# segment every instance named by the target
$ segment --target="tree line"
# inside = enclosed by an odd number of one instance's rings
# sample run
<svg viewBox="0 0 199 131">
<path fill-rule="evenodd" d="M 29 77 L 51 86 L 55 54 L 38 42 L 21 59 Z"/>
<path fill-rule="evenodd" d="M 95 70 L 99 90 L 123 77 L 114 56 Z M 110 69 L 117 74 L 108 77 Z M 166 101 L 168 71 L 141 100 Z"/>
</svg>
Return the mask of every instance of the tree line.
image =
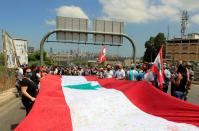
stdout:
<svg viewBox="0 0 199 131">
<path fill-rule="evenodd" d="M 159 51 L 159 50 L 163 44 L 163 48 L 166 44 L 166 39 L 164 33 L 159 33 L 155 36 L 156 37 L 152 36 L 145 42 L 145 52 L 143 57 L 143 61 L 148 62 L 153 62 L 155 59 Z M 165 58 L 166 51 L 164 47 L 163 50 L 163 58 Z"/>
</svg>

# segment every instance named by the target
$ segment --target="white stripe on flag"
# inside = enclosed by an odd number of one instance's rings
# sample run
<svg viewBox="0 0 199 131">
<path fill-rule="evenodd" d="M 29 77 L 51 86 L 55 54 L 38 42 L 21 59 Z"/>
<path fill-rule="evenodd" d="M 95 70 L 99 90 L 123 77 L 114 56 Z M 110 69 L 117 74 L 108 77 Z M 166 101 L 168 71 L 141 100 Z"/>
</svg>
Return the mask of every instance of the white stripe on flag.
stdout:
<svg viewBox="0 0 199 131">
<path fill-rule="evenodd" d="M 73 128 L 74 131 L 137 131 L 144 130 L 153 131 L 176 130 L 185 131 L 189 130 L 194 131 L 199 129 L 192 125 L 188 124 L 172 122 L 162 118 L 145 113 L 128 100 L 128 98 L 121 92 L 117 90 L 113 89 L 99 88 L 96 90 L 82 90 L 67 88 L 63 86 L 71 85 L 84 84 L 89 82 L 83 77 L 81 76 L 72 77 L 70 76 L 63 76 L 62 78 L 62 87 L 64 94 L 66 102 L 69 105 L 71 116 Z"/>
</svg>

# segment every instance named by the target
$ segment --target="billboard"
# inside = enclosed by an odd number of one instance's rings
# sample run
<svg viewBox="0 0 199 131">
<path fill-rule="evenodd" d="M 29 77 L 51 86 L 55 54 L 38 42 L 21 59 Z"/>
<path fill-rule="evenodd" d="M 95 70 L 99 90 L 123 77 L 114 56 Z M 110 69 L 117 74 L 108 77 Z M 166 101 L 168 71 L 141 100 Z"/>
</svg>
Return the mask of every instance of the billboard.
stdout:
<svg viewBox="0 0 199 131">
<path fill-rule="evenodd" d="M 3 32 L 3 40 L 2 38 L 3 42 L 3 50 L 5 58 L 4 61 L 5 59 L 5 64 L 7 68 L 14 68 L 18 67 L 18 63 L 19 64 L 16 58 L 16 51 L 13 43 L 13 39 L 5 32 Z"/>
<path fill-rule="evenodd" d="M 93 30 L 96 32 L 113 33 L 113 34 L 115 33 L 119 34 L 123 33 L 124 25 L 124 23 L 123 22 L 111 21 L 99 20 L 95 20 L 93 26 Z M 112 35 L 106 35 L 100 34 L 96 34 L 95 36 L 94 34 L 93 40 L 94 38 L 94 42 L 106 43 L 110 43 L 114 44 L 115 43 L 120 44 L 124 43 L 123 42 L 122 36 Z"/>
<path fill-rule="evenodd" d="M 19 60 L 19 64 L 22 65 L 26 64 L 27 66 L 28 62 L 28 50 L 27 46 L 28 44 L 27 40 L 17 39 L 15 39 L 13 40 L 16 52 L 17 58 Z"/>
<path fill-rule="evenodd" d="M 2 38 L 3 42 L 3 49 L 5 61 L 5 66 L 8 68 L 16 68 L 20 65 L 24 64 L 28 64 L 28 57 L 27 42 L 28 44 L 27 40 L 18 39 L 14 39 L 5 32 L 3 32 L 3 40 Z"/>
<path fill-rule="evenodd" d="M 78 31 L 87 31 L 88 27 L 88 21 L 87 19 L 79 18 L 65 17 L 57 16 L 56 21 L 56 28 L 59 29 L 73 30 Z M 80 42 L 86 42 L 87 40 L 87 33 L 82 33 L 66 32 L 57 32 L 56 36 L 58 41 L 71 41 L 75 42 L 73 41 Z"/>
</svg>

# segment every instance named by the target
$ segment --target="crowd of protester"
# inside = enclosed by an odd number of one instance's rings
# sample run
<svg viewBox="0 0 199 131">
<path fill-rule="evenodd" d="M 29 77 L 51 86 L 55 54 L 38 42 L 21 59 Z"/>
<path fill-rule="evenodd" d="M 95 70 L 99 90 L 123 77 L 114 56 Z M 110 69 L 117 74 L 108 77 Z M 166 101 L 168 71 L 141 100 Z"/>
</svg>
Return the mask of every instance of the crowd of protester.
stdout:
<svg viewBox="0 0 199 131">
<path fill-rule="evenodd" d="M 34 65 L 30 67 L 24 66 L 19 67 L 16 73 L 16 86 L 20 95 L 22 96 L 22 102 L 26 109 L 27 115 L 31 109 L 37 95 L 39 91 L 39 82 L 44 76 L 48 74 L 57 75 L 69 75 L 76 76 L 81 75 L 83 76 L 94 75 L 100 78 L 114 78 L 118 80 L 125 80 L 123 79 L 134 81 L 139 81 L 143 80 L 147 81 L 152 84 L 159 89 L 167 94 L 169 86 L 171 86 L 171 95 L 182 100 L 187 100 L 188 93 L 191 88 L 191 84 L 194 78 L 194 73 L 191 68 L 191 64 L 188 62 L 184 64 L 180 60 L 174 69 L 171 69 L 169 65 L 166 63 L 163 64 L 164 71 L 163 76 L 164 74 L 164 81 L 163 86 L 161 89 L 157 80 L 157 76 L 153 73 L 151 69 L 152 65 L 151 63 L 135 64 L 128 67 L 123 67 L 122 64 L 118 64 L 114 65 L 108 64 L 102 67 L 85 67 L 75 66 L 71 67 L 61 66 L 36 66 Z"/>
</svg>

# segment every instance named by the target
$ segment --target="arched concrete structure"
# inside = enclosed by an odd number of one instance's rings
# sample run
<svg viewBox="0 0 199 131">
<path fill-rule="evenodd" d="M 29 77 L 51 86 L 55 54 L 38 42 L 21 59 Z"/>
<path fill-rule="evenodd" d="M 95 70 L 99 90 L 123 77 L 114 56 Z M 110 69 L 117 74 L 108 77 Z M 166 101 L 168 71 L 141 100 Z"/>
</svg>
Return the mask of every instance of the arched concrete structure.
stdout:
<svg viewBox="0 0 199 131">
<path fill-rule="evenodd" d="M 69 30 L 61 29 L 58 29 L 54 30 L 45 34 L 45 35 L 42 39 L 40 43 L 40 65 L 43 65 L 43 60 L 44 60 L 43 56 L 44 44 L 46 40 L 47 40 L 49 36 L 55 33 L 60 32 L 66 32 L 79 33 L 94 34 L 108 35 L 112 35 L 124 37 L 129 40 L 132 45 L 133 50 L 132 54 L 133 62 L 135 62 L 135 59 L 136 49 L 132 39 L 127 35 L 122 33 L 115 33 L 103 32 L 87 31 L 81 31 Z"/>
</svg>

